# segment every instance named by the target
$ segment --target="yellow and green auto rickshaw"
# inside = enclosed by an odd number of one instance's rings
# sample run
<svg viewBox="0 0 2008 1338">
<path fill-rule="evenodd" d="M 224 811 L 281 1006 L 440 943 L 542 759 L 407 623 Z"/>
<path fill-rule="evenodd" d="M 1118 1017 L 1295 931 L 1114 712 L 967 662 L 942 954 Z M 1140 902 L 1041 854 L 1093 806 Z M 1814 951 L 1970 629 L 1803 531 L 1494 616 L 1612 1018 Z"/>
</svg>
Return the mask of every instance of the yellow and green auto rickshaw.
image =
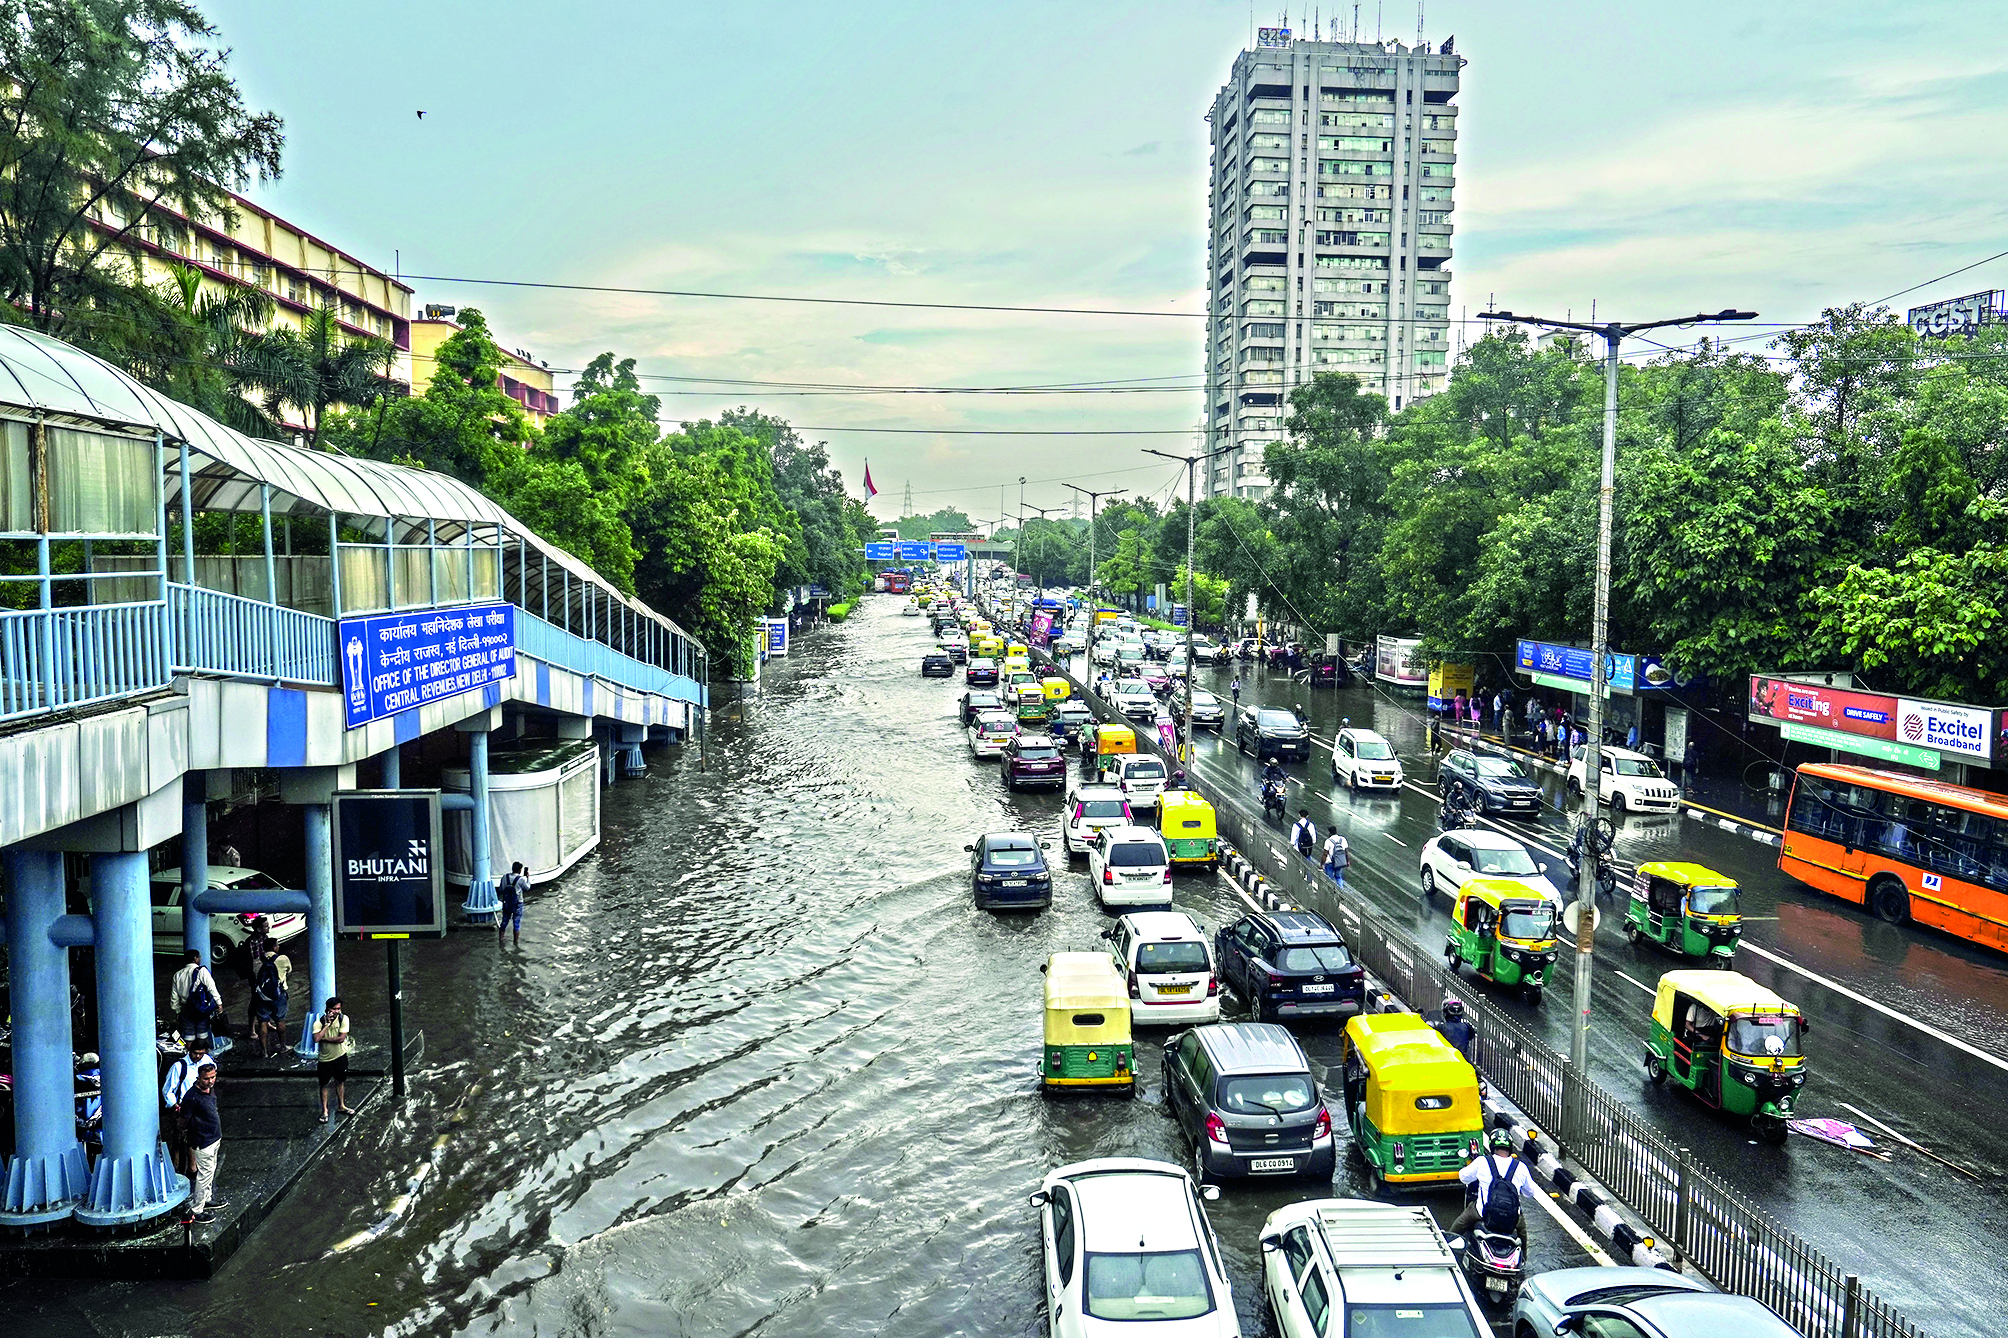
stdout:
<svg viewBox="0 0 2008 1338">
<path fill-rule="evenodd" d="M 1690 1090 L 1706 1106 L 1749 1119 L 1754 1134 L 1772 1143 L 1782 1143 L 1808 1071 L 1801 1041 L 1809 1026 L 1800 1010 L 1765 987 L 1734 971 L 1686 970 L 1664 973 L 1658 984 L 1644 1062 L 1648 1078 L 1656 1084 L 1669 1080 Z"/>
<path fill-rule="evenodd" d="M 1459 888 L 1444 952 L 1447 970 L 1454 975 L 1460 965 L 1468 965 L 1479 978 L 1520 991 L 1529 1004 L 1540 1002 L 1547 972 L 1558 956 L 1555 909 L 1547 899 L 1513 878 L 1481 877 L 1468 880 Z"/>
<path fill-rule="evenodd" d="M 1049 1094 L 1070 1089 L 1109 1089 L 1131 1097 L 1136 1092 L 1130 1004 L 1125 980 L 1106 953 L 1062 952 L 1053 954 L 1041 968 L 1044 975 L 1044 1046 L 1040 1068 L 1043 1090 Z"/>
<path fill-rule="evenodd" d="M 1007 654 L 1003 662 L 1004 666 L 1007 670 L 1030 673 L 1030 668 L 1029 658 L 1022 654 Z"/>
<path fill-rule="evenodd" d="M 1066 678 L 1049 676 L 1041 680 L 1041 686 L 1047 699 L 1056 705 L 1061 702 L 1069 699 L 1072 695 L 1071 684 Z"/>
<path fill-rule="evenodd" d="M 1015 695 L 1014 705 L 1017 719 L 1021 724 L 1043 724 L 1052 717 L 1053 705 L 1037 681 L 1016 683 L 1011 690 Z"/>
<path fill-rule="evenodd" d="M 1120 765 L 1121 759 L 1137 754 L 1136 731 L 1126 725 L 1104 724 L 1095 729 L 1092 738 L 1083 740 L 1083 773 L 1091 782 L 1099 781 Z"/>
<path fill-rule="evenodd" d="M 1342 1067 L 1347 1117 L 1354 1141 L 1370 1171 L 1385 1185 L 1455 1183 L 1469 1153 L 1484 1140 L 1484 1121 L 1477 1074 L 1469 1060 L 1415 1013 L 1358 1014 L 1347 1021 L 1342 1042 Z"/>
<path fill-rule="evenodd" d="M 1742 931 L 1737 882 L 1696 863 L 1658 861 L 1641 864 L 1633 881 L 1624 932 L 1632 946 L 1647 939 L 1680 956 L 1697 959 L 1715 968 L 1730 969 Z"/>
<path fill-rule="evenodd" d="M 1168 790 L 1159 796 L 1158 808 L 1161 832 L 1172 864 L 1194 867 L 1217 867 L 1220 858 L 1215 809 L 1200 793 L 1190 790 Z"/>
<path fill-rule="evenodd" d="M 1025 642 L 1013 640 L 1007 644 L 1007 657 L 1024 657 L 1029 663 L 1029 648 Z"/>
</svg>

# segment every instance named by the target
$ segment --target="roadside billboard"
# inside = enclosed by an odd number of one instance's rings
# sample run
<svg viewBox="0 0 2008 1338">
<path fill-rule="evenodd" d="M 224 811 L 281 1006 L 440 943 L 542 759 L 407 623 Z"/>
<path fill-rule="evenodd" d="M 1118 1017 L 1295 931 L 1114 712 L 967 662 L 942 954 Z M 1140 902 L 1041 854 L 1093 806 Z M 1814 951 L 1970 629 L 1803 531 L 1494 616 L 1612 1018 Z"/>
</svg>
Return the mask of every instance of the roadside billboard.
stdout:
<svg viewBox="0 0 2008 1338">
<path fill-rule="evenodd" d="M 1897 698 L 1896 735 L 1909 744 L 1933 748 L 1940 752 L 1974 761 L 1989 762 L 1993 756 L 1992 714 L 1990 710 L 1943 702 Z"/>
<path fill-rule="evenodd" d="M 1590 649 L 1521 639 L 1516 642 L 1516 663 L 1519 670 L 1544 686 L 1588 694 L 1593 683 L 1594 657 Z M 1634 692 L 1637 678 L 1637 657 L 1629 654 L 1606 653 L 1606 680 L 1609 691 L 1628 694 Z"/>
<path fill-rule="evenodd" d="M 441 798 L 439 790 L 337 791 L 332 798 L 332 848 L 337 936 L 442 937 L 447 933 L 441 834 Z"/>
<path fill-rule="evenodd" d="M 1754 722 L 1777 725 L 1783 739 L 1933 770 L 1940 768 L 1940 752 L 1928 745 L 1907 743 L 1899 734 L 1899 699 L 1893 696 L 1764 676 L 1751 676 L 1747 715 Z M 1920 741 L 1928 731 L 1921 712 L 1914 716 Z"/>
<path fill-rule="evenodd" d="M 1388 686 L 1426 691 L 1429 678 L 1428 668 L 1416 655 L 1421 643 L 1420 638 L 1379 635 L 1376 639 L 1375 678 Z"/>
</svg>

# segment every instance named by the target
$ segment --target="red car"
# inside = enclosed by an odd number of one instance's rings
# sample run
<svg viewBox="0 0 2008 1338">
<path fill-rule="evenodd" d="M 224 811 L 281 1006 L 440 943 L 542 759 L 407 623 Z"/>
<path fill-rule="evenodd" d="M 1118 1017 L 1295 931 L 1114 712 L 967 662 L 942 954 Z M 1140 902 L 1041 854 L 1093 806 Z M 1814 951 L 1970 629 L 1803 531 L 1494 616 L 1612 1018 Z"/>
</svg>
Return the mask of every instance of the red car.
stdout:
<svg viewBox="0 0 2008 1338">
<path fill-rule="evenodd" d="M 1065 759 L 1048 735 L 1020 735 L 1005 744 L 1002 757 L 1002 771 L 1007 787 L 1013 790 L 1029 787 L 1047 787 L 1057 790 L 1063 788 L 1066 778 Z"/>
</svg>

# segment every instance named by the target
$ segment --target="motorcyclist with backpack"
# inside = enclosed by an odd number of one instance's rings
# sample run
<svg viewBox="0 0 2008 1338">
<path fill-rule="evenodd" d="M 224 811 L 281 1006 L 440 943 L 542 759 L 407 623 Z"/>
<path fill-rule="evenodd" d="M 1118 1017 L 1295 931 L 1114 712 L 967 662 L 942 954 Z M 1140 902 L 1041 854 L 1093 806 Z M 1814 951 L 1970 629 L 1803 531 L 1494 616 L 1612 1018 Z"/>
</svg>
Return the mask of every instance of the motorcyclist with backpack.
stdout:
<svg viewBox="0 0 2008 1338">
<path fill-rule="evenodd" d="M 1516 1233 L 1524 1260 L 1528 1247 L 1523 1203 L 1538 1191 L 1524 1162 L 1514 1154 L 1512 1135 L 1506 1129 L 1494 1129 L 1489 1136 L 1489 1151 L 1466 1165 L 1458 1175 L 1472 1197 L 1448 1232 L 1457 1236 L 1482 1223 L 1486 1231 L 1497 1234 Z"/>
</svg>

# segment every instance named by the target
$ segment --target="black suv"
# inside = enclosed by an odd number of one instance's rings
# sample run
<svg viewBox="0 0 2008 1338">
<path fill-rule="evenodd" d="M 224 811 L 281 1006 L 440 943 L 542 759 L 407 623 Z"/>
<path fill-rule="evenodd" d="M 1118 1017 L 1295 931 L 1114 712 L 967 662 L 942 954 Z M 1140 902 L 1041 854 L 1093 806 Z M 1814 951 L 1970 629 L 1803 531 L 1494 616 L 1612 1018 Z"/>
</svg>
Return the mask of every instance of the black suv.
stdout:
<svg viewBox="0 0 2008 1338">
<path fill-rule="evenodd" d="M 1523 772 L 1514 760 L 1457 749 L 1446 755 L 1439 767 L 1438 778 L 1439 794 L 1446 798 L 1458 792 L 1481 813 L 1533 818 L 1539 815 L 1543 797 L 1540 787 Z"/>
<path fill-rule="evenodd" d="M 1051 874 L 1045 860 L 1043 843 L 1028 833 L 987 834 L 964 849 L 972 854 L 972 889 L 976 907 L 984 909 L 1043 909 L 1051 903 Z"/>
<path fill-rule="evenodd" d="M 974 724 L 979 714 L 988 711 L 1003 711 L 1008 709 L 1001 695 L 995 691 L 970 690 L 961 695 L 960 708 L 962 722 L 965 727 Z"/>
<path fill-rule="evenodd" d="M 1194 1146 L 1193 1166 L 1201 1182 L 1228 1178 L 1298 1175 L 1330 1180 L 1337 1165 L 1332 1118 L 1299 1044 L 1284 1027 L 1263 1023 L 1223 1023 L 1196 1027 L 1170 1039 L 1163 1052 L 1167 1108 Z"/>
<path fill-rule="evenodd" d="M 1258 1022 L 1297 1017 L 1342 1016 L 1360 1013 L 1364 1006 L 1364 970 L 1352 957 L 1336 927 L 1315 912 L 1292 910 L 1250 914 L 1216 934 L 1216 962 L 1223 982 L 1241 996 Z"/>
<path fill-rule="evenodd" d="M 944 652 L 937 651 L 925 654 L 922 659 L 920 671 L 922 676 L 953 677 L 955 670 L 954 660 Z"/>
<path fill-rule="evenodd" d="M 1308 760 L 1311 742 L 1308 726 L 1292 712 L 1277 707 L 1241 706 L 1236 715 L 1234 739 L 1237 749 L 1246 753 L 1252 743 L 1258 758 L 1280 757 Z"/>
</svg>

